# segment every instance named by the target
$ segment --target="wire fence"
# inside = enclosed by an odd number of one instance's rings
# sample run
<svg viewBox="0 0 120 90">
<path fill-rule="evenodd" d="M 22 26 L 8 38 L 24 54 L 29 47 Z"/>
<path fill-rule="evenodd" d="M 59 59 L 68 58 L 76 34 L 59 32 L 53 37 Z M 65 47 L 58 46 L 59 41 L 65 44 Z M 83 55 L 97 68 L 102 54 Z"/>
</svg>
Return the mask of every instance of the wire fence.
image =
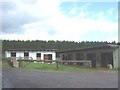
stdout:
<svg viewBox="0 0 120 90">
<path fill-rule="evenodd" d="M 68 65 L 81 66 L 89 68 L 91 68 L 91 60 L 37 60 L 29 59 L 19 58 L 13 57 L 15 58 L 10 58 L 10 62 L 11 62 L 13 67 L 25 67 L 30 64 L 33 63 L 41 63 L 43 66 L 44 68 L 44 64 L 51 64 L 49 65 L 54 64 L 55 68 L 57 69 L 61 67 L 63 66 L 61 65 Z"/>
<path fill-rule="evenodd" d="M 44 63 L 51 64 L 56 64 L 56 68 L 58 69 L 61 65 L 77 65 L 78 66 L 79 64 L 79 67 L 81 63 L 83 67 L 84 66 L 90 68 L 91 68 L 91 60 L 28 60 L 20 59 L 22 60 L 17 60 L 20 64 L 21 67 L 22 65 L 23 60 L 25 62 L 29 62 L 24 65 L 30 64 L 30 62 L 38 63 L 42 63 L 44 66 Z"/>
</svg>

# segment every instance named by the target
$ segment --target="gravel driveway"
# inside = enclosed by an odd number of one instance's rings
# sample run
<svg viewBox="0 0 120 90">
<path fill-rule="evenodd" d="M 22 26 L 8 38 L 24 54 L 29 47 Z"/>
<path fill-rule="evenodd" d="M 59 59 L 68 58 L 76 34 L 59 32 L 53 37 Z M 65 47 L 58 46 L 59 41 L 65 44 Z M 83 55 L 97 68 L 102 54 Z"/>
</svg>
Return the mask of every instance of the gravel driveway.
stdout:
<svg viewBox="0 0 120 90">
<path fill-rule="evenodd" d="M 3 88 L 35 88 L 117 88 L 118 86 L 118 73 L 115 71 L 108 71 L 84 72 L 51 72 L 43 71 L 27 70 L 7 69 L 3 69 L 2 73 L 3 75 Z"/>
</svg>

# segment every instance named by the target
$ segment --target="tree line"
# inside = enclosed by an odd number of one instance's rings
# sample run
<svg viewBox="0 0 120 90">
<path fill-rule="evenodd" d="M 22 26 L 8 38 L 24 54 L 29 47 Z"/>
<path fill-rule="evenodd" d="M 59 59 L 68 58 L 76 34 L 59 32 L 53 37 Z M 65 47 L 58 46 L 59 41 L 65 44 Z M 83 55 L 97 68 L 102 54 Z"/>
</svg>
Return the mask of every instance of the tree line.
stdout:
<svg viewBox="0 0 120 90">
<path fill-rule="evenodd" d="M 34 40 L 30 41 L 30 40 L 25 41 L 21 40 L 3 40 L 2 43 L 2 47 L 3 53 L 5 50 L 12 49 L 30 49 L 35 50 L 46 49 L 50 49 L 65 50 L 79 48 L 81 48 L 95 46 L 109 44 L 119 44 L 114 41 L 112 42 L 103 41 L 99 42 L 101 41 L 83 41 L 79 42 L 71 41 L 67 41 L 63 40 L 65 41 L 60 41 L 56 40 L 58 41 L 51 40 L 47 41 L 41 40 Z"/>
</svg>

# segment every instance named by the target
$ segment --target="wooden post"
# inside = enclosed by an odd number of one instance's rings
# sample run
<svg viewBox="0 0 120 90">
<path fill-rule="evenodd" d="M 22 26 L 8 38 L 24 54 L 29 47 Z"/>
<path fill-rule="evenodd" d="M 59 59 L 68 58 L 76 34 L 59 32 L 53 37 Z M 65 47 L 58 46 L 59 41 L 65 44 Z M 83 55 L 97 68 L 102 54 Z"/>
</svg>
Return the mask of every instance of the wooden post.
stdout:
<svg viewBox="0 0 120 90">
<path fill-rule="evenodd" d="M 21 61 L 19 60 L 18 59 L 19 65 L 19 67 L 23 66 L 21 65 Z"/>
<path fill-rule="evenodd" d="M 58 70 L 58 61 L 56 61 L 57 68 Z"/>
<path fill-rule="evenodd" d="M 90 69 L 91 67 L 91 60 L 90 62 Z"/>
</svg>

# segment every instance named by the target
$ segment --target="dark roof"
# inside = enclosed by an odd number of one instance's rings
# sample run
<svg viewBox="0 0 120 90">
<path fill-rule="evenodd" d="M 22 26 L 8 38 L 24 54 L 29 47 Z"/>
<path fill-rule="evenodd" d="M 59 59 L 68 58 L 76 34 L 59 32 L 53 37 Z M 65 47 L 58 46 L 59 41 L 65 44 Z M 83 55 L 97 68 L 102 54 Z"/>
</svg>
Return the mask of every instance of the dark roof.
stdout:
<svg viewBox="0 0 120 90">
<path fill-rule="evenodd" d="M 5 51 L 57 51 L 57 49 L 41 49 L 37 50 L 31 49 L 8 49 Z"/>
<path fill-rule="evenodd" d="M 118 48 L 119 46 L 120 45 L 107 44 L 105 45 L 94 46 L 82 48 L 72 49 L 67 50 L 57 51 L 58 53 L 67 52 L 80 51 L 91 50 L 100 49 L 113 48 Z"/>
</svg>

